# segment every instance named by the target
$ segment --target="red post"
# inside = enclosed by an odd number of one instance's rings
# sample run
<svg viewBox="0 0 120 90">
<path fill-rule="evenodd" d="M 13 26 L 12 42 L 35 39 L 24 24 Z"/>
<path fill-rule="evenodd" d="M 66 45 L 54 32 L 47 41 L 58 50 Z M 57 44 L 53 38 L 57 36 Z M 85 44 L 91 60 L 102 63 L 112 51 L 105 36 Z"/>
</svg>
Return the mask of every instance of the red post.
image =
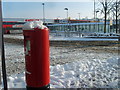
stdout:
<svg viewBox="0 0 120 90">
<path fill-rule="evenodd" d="M 50 80 L 49 61 L 49 32 L 48 28 L 41 29 L 37 28 L 33 29 L 35 30 L 23 30 L 24 40 L 24 48 L 25 54 L 26 70 L 26 78 L 27 90 L 31 90 L 31 89 L 33 90 L 39 88 L 49 89 L 50 85 L 49 87 Z"/>
</svg>

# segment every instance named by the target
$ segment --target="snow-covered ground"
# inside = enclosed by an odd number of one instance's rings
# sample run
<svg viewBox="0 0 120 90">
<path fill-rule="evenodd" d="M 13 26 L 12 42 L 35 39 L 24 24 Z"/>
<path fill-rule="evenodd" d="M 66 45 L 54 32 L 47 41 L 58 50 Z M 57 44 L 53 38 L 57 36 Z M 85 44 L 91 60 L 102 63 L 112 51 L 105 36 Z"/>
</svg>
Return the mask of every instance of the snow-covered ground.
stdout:
<svg viewBox="0 0 120 90">
<path fill-rule="evenodd" d="M 70 38 L 68 37 L 59 37 L 61 38 L 57 37 L 59 38 L 51 37 L 50 40 L 54 40 L 59 41 L 57 40 L 61 41 L 59 40 L 66 41 L 74 41 L 72 40 L 77 41 L 118 41 L 118 39 L 109 39 L 105 38 L 107 39 L 103 38 L 105 39 L 101 38 L 91 38 L 79 37 Z"/>
<path fill-rule="evenodd" d="M 24 71 L 24 60 L 25 62 L 24 57 L 24 49 L 23 45 L 15 45 L 11 43 L 5 43 L 5 57 L 6 55 L 5 59 L 6 57 L 6 62 L 7 74 L 10 75 L 14 73 L 19 73 Z"/>
<path fill-rule="evenodd" d="M 91 59 L 91 60 L 76 61 L 71 63 L 64 64 L 62 65 L 50 66 L 50 80 L 51 78 L 50 84 L 51 88 L 91 88 L 95 87 L 100 88 L 118 88 L 118 68 L 119 70 L 118 62 L 118 58 L 112 58 L 108 60 Z M 9 88 L 25 88 L 26 84 L 25 83 L 25 79 L 24 74 L 26 73 L 21 73 L 19 74 L 13 75 L 8 77 L 8 84 Z"/>
<path fill-rule="evenodd" d="M 96 47 L 95 50 L 91 50 L 91 47 L 87 48 L 76 48 L 54 47 L 50 47 L 50 56 L 51 60 L 50 71 L 50 80 L 51 78 L 50 84 L 51 88 L 91 88 L 95 87 L 100 88 L 115 88 L 119 87 L 118 85 L 118 81 L 119 77 L 118 76 L 119 66 L 118 61 L 120 57 L 119 58 L 118 53 L 110 52 L 104 51 L 106 50 L 101 51 L 97 51 Z M 8 73 L 8 84 L 9 88 L 24 88 L 26 87 L 24 74 L 24 51 L 23 46 L 19 45 L 12 44 L 8 43 L 5 43 L 6 57 L 7 71 L 8 69 L 7 75 Z M 116 50 L 119 48 L 117 47 L 106 47 L 102 49 L 108 49 L 112 50 L 112 49 Z M 19 38 L 23 39 L 23 35 Z M 16 38 L 16 36 L 13 36 L 13 38 Z M 55 37 L 58 38 L 60 41 L 60 38 L 59 37 Z M 67 38 L 71 40 L 72 38 L 71 39 L 67 37 Z M 63 40 L 65 39 L 64 37 Z M 1 88 L 3 87 L 2 85 Z"/>
<path fill-rule="evenodd" d="M 96 54 L 91 52 L 91 53 L 85 55 L 85 53 L 81 54 L 86 58 L 79 58 L 76 60 L 74 60 L 71 62 L 63 64 L 57 64 L 53 66 L 50 66 L 50 75 L 51 83 L 50 81 L 51 88 L 82 88 L 80 87 L 87 88 L 95 87 L 100 88 L 114 88 L 118 87 L 118 69 L 119 71 L 118 60 L 120 58 L 113 54 L 113 56 L 109 54 L 107 56 L 107 53 L 101 54 L 99 52 L 99 56 L 97 56 L 102 58 L 97 58 L 93 55 L 98 55 Z M 11 58 L 11 61 L 7 60 L 6 60 L 8 65 L 11 65 L 10 61 L 11 63 L 12 61 L 12 66 L 16 66 L 16 67 L 22 64 L 23 66 L 23 56 L 24 58 L 23 51 L 23 46 L 6 43 L 6 58 Z M 20 74 L 13 74 L 9 75 L 8 80 L 8 84 L 9 88 L 25 88 L 26 84 L 25 85 L 24 69 L 21 67 L 22 68 L 21 71 L 23 72 L 16 72 Z M 65 55 L 61 55 L 65 57 L 66 57 L 66 53 Z M 78 57 L 81 56 L 79 53 Z M 54 49 L 53 47 L 50 49 Z M 74 54 L 72 57 L 74 58 Z M 57 50 L 56 53 L 58 53 Z M 15 68 L 13 69 L 12 67 L 13 71 Z M 64 50 L 66 51 L 65 48 Z M 55 49 L 54 52 L 55 54 Z M 19 57 L 20 55 L 20 59 Z M 76 55 L 75 57 L 77 57 Z M 91 55 L 91 59 L 90 57 Z M 77 55 L 77 52 L 76 53 Z M 108 57 L 105 57 L 106 56 Z M 14 62 L 16 63 L 13 63 Z M 2 86 L 1 87 L 2 89 Z"/>
<path fill-rule="evenodd" d="M 24 39 L 23 35 L 21 34 L 6 34 L 5 33 L 4 38 L 8 38 L 17 39 Z"/>
<path fill-rule="evenodd" d="M 109 37 L 109 38 L 88 38 L 92 36 L 87 36 L 86 34 L 85 36 L 80 36 L 80 37 L 77 35 L 66 34 L 66 35 L 63 34 L 63 35 L 60 34 L 60 35 L 55 33 L 50 33 L 50 35 L 49 38 L 50 40 L 57 40 L 58 41 L 59 40 L 59 41 L 62 40 L 62 41 L 71 41 L 74 40 L 74 41 L 118 41 L 118 39 L 115 39 L 115 37 L 118 37 L 118 36 L 105 36 L 103 35 L 103 36 L 99 36 L 99 37 Z M 17 34 L 9 35 L 9 34 L 4 35 L 5 38 L 12 38 L 12 39 L 24 39 L 23 35 L 22 34 L 18 34 L 16 35 Z M 93 34 L 92 37 L 98 37 L 98 36 L 94 36 Z M 114 39 L 110 38 L 110 37 L 113 37 Z M 105 34 L 106 35 L 106 34 Z M 65 37 L 66 36 L 66 37 Z M 68 36 L 69 36 L 69 37 Z"/>
<path fill-rule="evenodd" d="M 120 35 L 119 34 L 111 33 L 86 33 L 72 32 L 66 32 L 62 31 L 64 32 L 51 32 L 50 35 L 50 40 L 60 40 L 67 41 L 65 40 L 69 41 L 73 41 L 71 40 L 78 41 L 80 40 L 81 41 L 118 41 L 118 39 L 117 39 Z"/>
</svg>

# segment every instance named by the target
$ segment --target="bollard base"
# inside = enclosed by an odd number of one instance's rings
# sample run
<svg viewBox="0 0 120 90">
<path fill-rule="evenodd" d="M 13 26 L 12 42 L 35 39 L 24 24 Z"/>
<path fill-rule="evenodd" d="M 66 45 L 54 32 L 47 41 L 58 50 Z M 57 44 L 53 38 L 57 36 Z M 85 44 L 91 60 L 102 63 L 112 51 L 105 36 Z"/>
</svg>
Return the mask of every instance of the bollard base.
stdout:
<svg viewBox="0 0 120 90">
<path fill-rule="evenodd" d="M 47 85 L 42 87 L 32 87 L 26 86 L 26 90 L 50 90 L 50 84 Z"/>
</svg>

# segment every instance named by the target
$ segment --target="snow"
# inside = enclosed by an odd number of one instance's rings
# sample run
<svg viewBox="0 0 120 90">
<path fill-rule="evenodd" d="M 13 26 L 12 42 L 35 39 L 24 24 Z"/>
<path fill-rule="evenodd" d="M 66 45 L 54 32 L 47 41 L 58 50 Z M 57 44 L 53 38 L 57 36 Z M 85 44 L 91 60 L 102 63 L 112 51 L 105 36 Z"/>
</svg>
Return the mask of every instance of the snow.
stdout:
<svg viewBox="0 0 120 90">
<path fill-rule="evenodd" d="M 23 30 L 33 30 L 35 28 L 43 29 L 47 27 L 45 26 L 44 26 L 42 21 L 30 21 L 32 22 L 28 22 L 23 25 Z"/>
<path fill-rule="evenodd" d="M 62 65 L 50 66 L 50 79 L 51 79 L 50 83 L 50 87 L 53 88 L 91 88 L 95 87 L 100 88 L 117 88 L 118 86 L 118 68 L 119 70 L 118 62 L 118 58 L 116 57 L 117 58 L 113 58 L 106 60 L 93 59 L 89 60 L 76 61 L 71 63 L 64 64 Z M 20 74 L 10 76 L 9 78 L 8 76 L 8 87 L 11 88 L 24 88 L 26 87 L 24 73 L 20 73 Z"/>
<path fill-rule="evenodd" d="M 4 37 L 4 38 L 17 39 L 24 39 L 23 35 L 21 34 L 15 35 L 17 34 L 11 34 L 13 35 L 9 34 L 5 34 Z"/>
<path fill-rule="evenodd" d="M 66 37 L 59 37 L 61 38 L 57 37 L 56 38 L 54 37 L 50 37 L 50 40 L 57 41 L 118 41 L 118 39 L 107 39 L 103 38 L 105 39 L 101 38 L 88 38 L 80 37 L 82 38 L 76 37 L 72 38 Z"/>
<path fill-rule="evenodd" d="M 115 63 L 117 62 L 118 62 L 118 58 L 112 58 L 112 59 L 104 61 L 100 60 L 92 59 L 94 60 L 88 60 L 78 61 L 70 63 L 69 63 L 62 65 L 51 66 L 51 77 L 52 75 L 51 82 L 52 80 L 51 85 L 51 87 L 55 87 L 56 89 L 56 86 L 63 88 L 65 87 L 66 88 L 82 88 L 80 87 L 86 88 L 90 88 L 94 87 L 101 88 L 112 88 L 110 87 L 114 88 L 119 86 L 117 86 L 118 84 L 118 74 L 116 68 L 118 68 L 118 63 Z M 116 62 L 114 63 L 110 61 L 112 61 Z M 61 83 L 62 85 L 58 84 Z M 61 81 L 58 81 L 59 80 Z M 115 84 L 112 84 L 113 83 Z"/>
<path fill-rule="evenodd" d="M 103 34 L 99 33 L 83 33 L 71 32 L 57 31 L 55 32 L 50 32 L 50 37 L 49 35 L 50 39 L 50 40 L 55 41 L 118 41 L 118 39 L 116 38 L 120 37 L 116 34 L 113 35 L 112 33 L 110 36 L 110 33 L 101 33 Z"/>
<path fill-rule="evenodd" d="M 20 73 L 24 71 L 24 65 L 25 67 L 24 63 L 25 59 L 24 61 L 24 46 L 22 45 L 17 45 L 10 43 L 5 43 L 5 52 L 6 66 L 8 76 L 14 73 Z M 1 63 L 0 65 L 1 67 Z"/>
<path fill-rule="evenodd" d="M 120 69 L 118 63 L 119 57 L 112 55 L 114 56 L 109 56 L 109 58 L 104 59 L 100 58 L 96 58 L 92 57 L 96 54 L 92 53 L 88 53 L 91 55 L 91 58 L 82 58 L 81 60 L 79 59 L 75 61 L 69 63 L 63 64 L 58 64 L 54 66 L 50 66 L 50 79 L 51 79 L 50 83 L 50 87 L 53 88 L 95 88 L 93 87 L 102 88 L 115 88 L 119 87 L 118 84 L 118 70 Z M 11 88 L 24 88 L 26 87 L 25 78 L 25 72 L 21 72 L 23 73 L 16 74 L 12 74 L 12 75 L 8 77 L 8 87 Z M 16 46 L 17 49 L 13 49 L 13 45 L 8 44 L 6 48 L 7 48 L 6 54 L 10 57 L 15 56 L 14 61 L 18 56 L 18 54 L 21 55 L 22 60 L 24 56 L 23 53 L 23 46 Z M 69 37 L 56 37 L 56 38 L 52 36 L 51 35 L 50 40 L 85 40 L 117 40 L 115 39 L 98 39 L 82 38 L 75 37 L 77 38 Z M 19 36 L 13 36 L 9 35 L 8 37 L 14 38 L 18 37 L 19 39 L 23 39 L 23 36 L 17 37 Z M 104 53 L 99 55 L 101 56 L 100 57 L 107 55 Z M 10 55 L 14 51 L 15 54 Z M 74 53 L 77 54 L 80 56 L 80 53 Z M 82 55 L 86 54 L 87 53 L 83 53 Z M 0 88 L 1 88 L 4 86 L 2 85 Z M 20 60 L 19 58 L 18 62 Z M 7 37 L 6 35 L 5 37 Z M 12 48 L 13 50 L 12 52 Z M 11 48 L 8 48 L 9 47 Z"/>
<path fill-rule="evenodd" d="M 50 34 L 49 40 L 52 41 L 118 41 L 118 39 L 102 38 L 90 38 L 86 37 L 88 38 L 84 37 L 59 37 L 51 36 Z M 24 39 L 23 35 L 4 35 L 5 38 L 9 38 L 20 39 Z"/>
</svg>

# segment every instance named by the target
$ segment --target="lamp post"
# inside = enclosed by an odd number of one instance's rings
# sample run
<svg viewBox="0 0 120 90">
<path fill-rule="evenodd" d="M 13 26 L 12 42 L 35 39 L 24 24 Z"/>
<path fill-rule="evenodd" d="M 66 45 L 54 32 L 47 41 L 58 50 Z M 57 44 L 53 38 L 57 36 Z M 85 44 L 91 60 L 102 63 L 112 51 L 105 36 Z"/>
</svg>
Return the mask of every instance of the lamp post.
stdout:
<svg viewBox="0 0 120 90">
<path fill-rule="evenodd" d="M 96 14 L 96 22 L 97 20 L 97 14 L 99 11 L 97 9 Z"/>
<path fill-rule="evenodd" d="M 96 9 L 95 4 L 95 0 L 94 1 L 94 20 L 93 21 L 95 22 L 95 7 Z M 95 24 L 94 25 L 94 31 L 95 29 Z"/>
<path fill-rule="evenodd" d="M 5 54 L 4 50 L 5 52 L 4 47 L 4 41 L 3 34 L 4 34 L 2 26 L 3 26 L 2 21 L 3 23 L 2 16 L 2 2 L 1 4 L 2 0 L 0 0 L 0 45 L 1 43 L 0 48 L 0 53 L 1 51 L 0 55 L 1 54 L 2 68 L 3 79 L 4 89 L 4 90 L 8 90 L 7 87 L 7 80 L 6 69 L 5 58 Z"/>
<path fill-rule="evenodd" d="M 97 19 L 97 14 L 99 11 L 97 9 L 96 14 L 96 24 L 97 26 L 97 21 L 99 21 L 99 19 Z M 98 33 L 99 31 L 99 24 L 98 26 Z"/>
<path fill-rule="evenodd" d="M 66 9 L 67 15 L 67 19 L 66 19 L 68 24 L 67 29 L 65 36 L 66 38 L 66 33 L 68 38 L 70 36 L 69 29 L 69 23 L 68 12 L 68 8 L 64 8 L 65 11 Z"/>
<path fill-rule="evenodd" d="M 68 16 L 68 8 L 64 8 L 65 11 L 66 9 L 67 15 L 67 19 L 69 23 Z"/>
<path fill-rule="evenodd" d="M 79 21 L 80 19 L 80 13 L 78 13 L 79 17 Z"/>
<path fill-rule="evenodd" d="M 43 7 L 43 22 L 45 25 L 45 12 L 44 5 L 46 4 L 42 3 Z"/>
<path fill-rule="evenodd" d="M 95 7 L 96 9 L 95 4 L 95 0 L 94 1 L 94 22 L 95 20 Z"/>
</svg>

